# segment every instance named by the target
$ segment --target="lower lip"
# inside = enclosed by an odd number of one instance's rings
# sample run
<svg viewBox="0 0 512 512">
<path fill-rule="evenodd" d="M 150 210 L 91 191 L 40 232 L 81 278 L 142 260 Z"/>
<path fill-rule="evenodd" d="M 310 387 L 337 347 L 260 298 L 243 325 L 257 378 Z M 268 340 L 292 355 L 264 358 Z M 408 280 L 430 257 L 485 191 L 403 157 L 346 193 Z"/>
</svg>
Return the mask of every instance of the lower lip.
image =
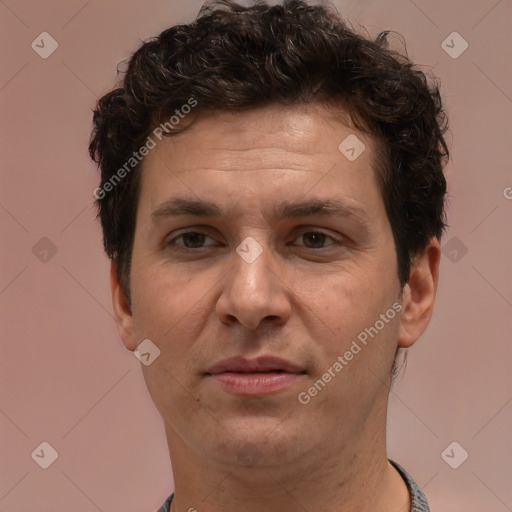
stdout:
<svg viewBox="0 0 512 512">
<path fill-rule="evenodd" d="M 298 380 L 303 374 L 301 373 L 274 372 L 260 373 L 242 373 L 226 372 L 221 374 L 211 375 L 211 377 L 221 384 L 224 390 L 233 394 L 249 396 L 262 395 L 277 392 L 290 386 Z"/>
</svg>

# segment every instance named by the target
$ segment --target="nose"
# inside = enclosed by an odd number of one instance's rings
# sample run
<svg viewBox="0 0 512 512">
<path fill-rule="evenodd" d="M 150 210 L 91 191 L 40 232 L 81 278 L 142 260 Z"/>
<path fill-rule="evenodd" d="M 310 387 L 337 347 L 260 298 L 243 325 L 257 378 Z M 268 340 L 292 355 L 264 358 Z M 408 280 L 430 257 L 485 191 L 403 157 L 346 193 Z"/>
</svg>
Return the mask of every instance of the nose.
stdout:
<svg viewBox="0 0 512 512">
<path fill-rule="evenodd" d="M 249 330 L 256 330 L 263 324 L 271 323 L 278 325 L 286 323 L 291 313 L 291 306 L 289 298 L 290 290 L 285 281 L 284 273 L 280 271 L 269 247 L 259 244 L 263 251 L 255 260 L 245 259 L 237 252 L 233 250 L 231 269 L 223 281 L 223 288 L 216 305 L 216 313 L 223 324 L 228 325 L 238 322 Z"/>
</svg>

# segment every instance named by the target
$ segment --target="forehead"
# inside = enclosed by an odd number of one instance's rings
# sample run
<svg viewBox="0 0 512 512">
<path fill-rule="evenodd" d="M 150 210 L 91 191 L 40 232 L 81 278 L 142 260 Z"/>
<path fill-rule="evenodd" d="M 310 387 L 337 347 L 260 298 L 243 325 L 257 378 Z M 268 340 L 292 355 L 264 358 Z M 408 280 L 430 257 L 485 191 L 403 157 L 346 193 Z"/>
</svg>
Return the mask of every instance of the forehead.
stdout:
<svg viewBox="0 0 512 512">
<path fill-rule="evenodd" d="M 340 107 L 335 109 L 319 104 L 313 104 L 290 106 L 272 104 L 265 107 L 241 112 L 228 112 L 212 111 L 193 113 L 185 117 L 180 123 L 188 129 L 157 142 L 159 146 L 146 157 L 146 161 L 150 165 L 156 154 L 160 155 L 172 152 L 174 156 L 180 156 L 180 161 L 200 159 L 205 154 L 192 151 L 194 146 L 201 147 L 201 151 L 212 152 L 220 150 L 243 151 L 241 157 L 246 158 L 250 151 L 265 149 L 270 154 L 272 150 L 298 154 L 306 157 L 311 154 L 339 152 L 338 146 L 348 135 L 356 135 L 367 146 L 363 160 L 370 161 L 375 143 L 372 137 L 361 133 L 353 127 L 348 113 Z"/>
<path fill-rule="evenodd" d="M 146 157 L 143 164 L 141 193 L 142 207 L 154 208 L 177 192 L 200 199 L 215 198 L 226 201 L 234 192 L 238 198 L 245 198 L 247 206 L 269 199 L 275 200 L 294 193 L 311 196 L 338 186 L 345 197 L 356 201 L 366 195 L 369 199 L 377 190 L 374 170 L 375 140 L 352 127 L 347 113 L 340 111 L 333 112 L 319 105 L 286 106 L 272 105 L 243 112 L 207 112 L 186 118 L 182 121 L 187 127 L 183 132 L 161 139 Z"/>
</svg>

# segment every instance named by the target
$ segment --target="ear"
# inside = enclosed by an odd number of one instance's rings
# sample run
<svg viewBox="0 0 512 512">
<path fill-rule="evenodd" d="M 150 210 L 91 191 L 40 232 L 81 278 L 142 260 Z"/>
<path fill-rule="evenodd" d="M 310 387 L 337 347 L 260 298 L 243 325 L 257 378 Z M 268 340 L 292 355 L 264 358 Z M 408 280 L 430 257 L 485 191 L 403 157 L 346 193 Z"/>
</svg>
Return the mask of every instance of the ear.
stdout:
<svg viewBox="0 0 512 512">
<path fill-rule="evenodd" d="M 399 347 L 406 348 L 412 346 L 426 329 L 430 321 L 432 315 L 438 283 L 440 258 L 441 254 L 440 244 L 436 238 L 432 238 L 424 251 L 416 256 L 411 263 L 411 268 L 408 283 L 404 286 L 402 301 L 403 310 L 401 315 L 400 326 L 397 341 Z"/>
<path fill-rule="evenodd" d="M 134 328 L 133 317 L 131 307 L 127 297 L 120 283 L 119 278 L 114 260 L 111 261 L 110 280 L 113 306 L 114 316 L 119 334 L 124 344 L 127 349 L 133 351 L 138 347 L 134 333 Z"/>
</svg>

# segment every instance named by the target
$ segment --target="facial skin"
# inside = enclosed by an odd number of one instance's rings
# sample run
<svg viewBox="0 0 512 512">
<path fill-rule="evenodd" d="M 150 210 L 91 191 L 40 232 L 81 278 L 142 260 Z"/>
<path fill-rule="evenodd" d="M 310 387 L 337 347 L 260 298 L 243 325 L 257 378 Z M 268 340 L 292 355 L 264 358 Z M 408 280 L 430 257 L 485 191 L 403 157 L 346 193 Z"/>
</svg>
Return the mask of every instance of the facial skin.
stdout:
<svg viewBox="0 0 512 512">
<path fill-rule="evenodd" d="M 332 117 L 321 106 L 287 107 L 275 105 L 243 113 L 214 113 L 199 115 L 185 132 L 162 140 L 144 160 L 130 276 L 131 307 L 122 291 L 112 265 L 113 302 L 119 330 L 127 349 L 134 350 L 143 339 L 150 339 L 162 352 L 151 365 L 142 367 L 149 391 L 164 421 L 176 487 L 173 511 L 184 511 L 194 507 L 201 511 L 381 511 L 408 510 L 408 492 L 399 474 L 387 463 L 385 430 L 390 374 L 397 346 L 410 347 L 430 321 L 437 284 L 440 249 L 436 239 L 412 262 L 410 282 L 402 291 L 398 280 L 396 250 L 374 171 L 374 140 Z M 205 372 L 212 364 L 234 355 L 252 359 L 265 355 L 279 356 L 303 370 L 288 387 L 269 394 L 243 396 L 230 393 Z M 307 390 L 348 350 L 358 334 L 376 323 L 399 300 L 404 308 L 306 405 L 299 403 L 298 394 Z M 275 208 L 285 203 L 326 200 L 342 202 L 350 214 L 311 215 L 286 218 L 275 217 Z M 214 203 L 233 216 L 167 216 L 165 207 L 173 197 Z M 367 147 L 352 163 L 337 148 L 349 134 L 355 134 Z M 248 264 L 235 250 L 248 237 L 255 239 L 263 251 L 256 260 Z M 204 234 L 179 238 L 185 231 Z"/>
</svg>

